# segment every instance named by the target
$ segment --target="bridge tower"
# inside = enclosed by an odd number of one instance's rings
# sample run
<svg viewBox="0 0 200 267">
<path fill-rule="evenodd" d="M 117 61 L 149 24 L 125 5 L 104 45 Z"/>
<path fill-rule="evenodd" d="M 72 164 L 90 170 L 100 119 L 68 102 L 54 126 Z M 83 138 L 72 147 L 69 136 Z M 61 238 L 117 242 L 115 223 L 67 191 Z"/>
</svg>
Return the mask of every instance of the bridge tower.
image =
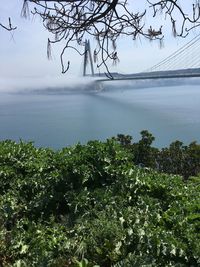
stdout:
<svg viewBox="0 0 200 267">
<path fill-rule="evenodd" d="M 86 39 L 85 41 L 85 45 L 84 60 L 83 72 L 83 76 L 86 76 L 86 72 L 87 66 L 90 62 L 91 74 L 93 76 L 94 76 L 94 72 L 93 61 L 91 51 L 90 44 L 89 40 Z"/>
</svg>

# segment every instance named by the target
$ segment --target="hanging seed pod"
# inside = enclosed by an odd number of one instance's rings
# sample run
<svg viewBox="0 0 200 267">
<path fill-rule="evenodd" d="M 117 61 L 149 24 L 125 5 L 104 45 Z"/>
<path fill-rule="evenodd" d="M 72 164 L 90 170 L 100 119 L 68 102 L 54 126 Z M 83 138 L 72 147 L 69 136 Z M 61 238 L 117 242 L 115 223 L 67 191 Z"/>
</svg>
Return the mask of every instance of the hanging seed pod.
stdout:
<svg viewBox="0 0 200 267">
<path fill-rule="evenodd" d="M 52 59 L 52 54 L 51 51 L 52 53 L 51 48 L 51 42 L 49 38 L 48 37 L 47 48 L 47 57 L 49 60 Z"/>
</svg>

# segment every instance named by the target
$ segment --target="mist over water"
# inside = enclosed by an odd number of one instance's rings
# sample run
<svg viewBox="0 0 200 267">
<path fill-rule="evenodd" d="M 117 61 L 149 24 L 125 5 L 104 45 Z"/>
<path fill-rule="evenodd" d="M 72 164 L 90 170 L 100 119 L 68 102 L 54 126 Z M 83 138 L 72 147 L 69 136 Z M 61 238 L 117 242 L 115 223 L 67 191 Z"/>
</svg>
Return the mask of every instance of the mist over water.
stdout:
<svg viewBox="0 0 200 267">
<path fill-rule="evenodd" d="M 87 89 L 90 84 L 92 84 L 94 79 L 87 77 L 83 77 L 59 75 L 60 76 L 50 76 L 38 77 L 40 76 L 32 77 L 22 77 L 18 78 L 14 77 L 10 78 L 1 78 L 0 76 L 0 93 L 8 93 L 6 92 L 13 93 L 43 93 L 52 92 L 71 91 L 71 90 L 78 91 Z"/>
<path fill-rule="evenodd" d="M 146 129 L 150 131 L 156 138 L 155 145 L 159 147 L 169 145 L 169 143 L 177 139 L 187 143 L 197 140 L 200 143 L 200 87 L 194 79 L 190 85 L 168 86 L 162 83 L 154 83 L 154 88 L 150 82 L 143 83 L 133 82 L 118 82 L 96 83 L 91 79 L 84 79 L 72 77 L 69 79 L 63 78 L 48 77 L 44 78 L 28 78 L 21 80 L 13 80 L 4 84 L 0 79 L 0 140 L 7 139 L 33 141 L 38 146 L 44 146 L 58 148 L 74 144 L 78 142 L 85 143 L 90 140 L 98 139 L 103 140 L 110 137 L 115 136 L 120 133 L 133 135 L 134 140 L 138 140 L 140 135 L 140 131 Z"/>
</svg>

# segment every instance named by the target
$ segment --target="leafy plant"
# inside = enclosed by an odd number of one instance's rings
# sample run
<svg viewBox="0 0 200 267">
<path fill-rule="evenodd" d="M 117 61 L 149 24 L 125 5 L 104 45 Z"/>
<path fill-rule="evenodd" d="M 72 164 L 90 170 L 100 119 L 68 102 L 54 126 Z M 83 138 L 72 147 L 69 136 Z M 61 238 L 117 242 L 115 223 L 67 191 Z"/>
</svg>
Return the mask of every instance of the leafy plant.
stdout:
<svg viewBox="0 0 200 267">
<path fill-rule="evenodd" d="M 17 143 L 8 140 L 0 142 L 0 266 L 7 267 L 15 266 L 34 267 L 74 267 L 149 266 L 200 266 L 200 193 L 200 184 L 198 175 L 192 177 L 185 182 L 181 176 L 165 174 L 171 167 L 169 157 L 175 162 L 173 172 L 180 173 L 183 169 L 185 175 L 186 167 L 182 161 L 187 162 L 187 175 L 196 174 L 199 164 L 199 145 L 192 143 L 187 147 L 177 141 L 167 149 L 159 151 L 151 147 L 152 135 L 144 131 L 138 144 L 130 143 L 130 136 L 127 141 L 122 136 L 118 139 L 113 138 L 105 142 L 91 141 L 86 145 L 77 145 L 54 152 L 50 149 L 37 148 L 31 143 Z M 155 158 L 159 164 L 161 173 L 149 168 L 141 168 L 138 163 L 143 160 L 146 165 L 153 167 Z M 163 162 L 169 162 L 166 166 Z"/>
</svg>

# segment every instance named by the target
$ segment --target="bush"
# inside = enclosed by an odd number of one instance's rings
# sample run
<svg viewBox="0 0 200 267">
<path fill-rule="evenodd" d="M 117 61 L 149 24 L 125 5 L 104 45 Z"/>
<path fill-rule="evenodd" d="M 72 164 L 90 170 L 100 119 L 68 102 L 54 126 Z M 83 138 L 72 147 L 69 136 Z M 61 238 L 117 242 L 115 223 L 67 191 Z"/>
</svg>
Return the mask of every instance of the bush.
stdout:
<svg viewBox="0 0 200 267">
<path fill-rule="evenodd" d="M 172 174 L 177 174 L 182 176 L 187 180 L 190 176 L 194 176 L 200 174 L 200 145 L 195 142 L 191 143 L 187 146 L 178 140 L 170 144 L 170 146 L 160 150 L 152 146 L 152 144 L 155 139 L 152 134 L 145 130 L 141 132 L 141 140 L 138 142 L 132 143 L 132 138 L 128 135 L 124 135 L 120 134 L 116 137 L 112 138 L 115 140 L 124 148 L 128 150 L 132 153 L 133 157 L 133 163 L 140 166 L 153 168 L 160 172 Z"/>
<path fill-rule="evenodd" d="M 49 149 L 35 148 L 32 143 L 6 141 L 0 142 L 0 266 L 10 266 L 45 267 L 80 266 L 90 267 L 99 266 L 103 267 L 110 266 L 200 266 L 200 194 L 200 181 L 198 177 L 193 177 L 186 182 L 179 176 L 159 173 L 152 169 L 142 168 L 133 164 L 137 154 L 132 153 L 138 148 L 151 150 L 151 144 L 147 139 L 153 137 L 144 132 L 142 140 L 136 147 L 128 143 L 126 148 L 113 139 L 103 142 L 91 141 L 86 145 L 78 144 L 74 147 L 66 148 L 56 152 Z M 194 143 L 190 146 L 191 157 L 197 159 L 196 163 L 198 166 L 198 145 Z M 146 164 L 152 164 L 150 154 L 141 153 L 141 158 L 145 159 Z M 173 148 L 183 150 L 183 146 L 177 143 Z"/>
</svg>

